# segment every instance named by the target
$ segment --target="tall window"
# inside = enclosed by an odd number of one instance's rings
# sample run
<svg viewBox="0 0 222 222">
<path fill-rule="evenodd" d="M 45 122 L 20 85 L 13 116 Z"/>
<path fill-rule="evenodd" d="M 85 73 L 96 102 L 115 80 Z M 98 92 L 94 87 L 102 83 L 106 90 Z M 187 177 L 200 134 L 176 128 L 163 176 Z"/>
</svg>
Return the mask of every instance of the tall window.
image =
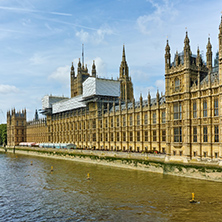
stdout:
<svg viewBox="0 0 222 222">
<path fill-rule="evenodd" d="M 130 115 L 130 121 L 129 119 L 130 124 L 128 125 L 132 126 L 133 121 L 132 120 L 132 115 Z"/>
<path fill-rule="evenodd" d="M 113 127 L 113 118 L 111 118 L 111 127 Z"/>
<path fill-rule="evenodd" d="M 93 133 L 93 141 L 96 141 L 96 133 Z"/>
<path fill-rule="evenodd" d="M 197 127 L 193 127 L 193 142 L 197 142 Z"/>
<path fill-rule="evenodd" d="M 144 124 L 147 125 L 148 123 L 148 117 L 146 113 L 144 116 Z"/>
<path fill-rule="evenodd" d="M 215 142 L 219 142 L 219 127 L 217 126 L 214 127 L 214 132 Z"/>
<path fill-rule="evenodd" d="M 162 141 L 166 141 L 166 130 L 162 130 Z"/>
<path fill-rule="evenodd" d="M 130 141 L 133 141 L 133 132 L 130 132 Z"/>
<path fill-rule="evenodd" d="M 141 115 L 137 114 L 137 125 L 140 125 L 140 116 Z"/>
<path fill-rule="evenodd" d="M 153 130 L 153 141 L 156 141 L 156 130 Z"/>
<path fill-rule="evenodd" d="M 140 141 L 140 131 L 137 131 L 137 141 Z"/>
<path fill-rule="evenodd" d="M 164 124 L 166 121 L 166 112 L 164 111 L 162 111 L 162 123 Z"/>
<path fill-rule="evenodd" d="M 193 102 L 193 118 L 196 118 L 197 116 L 197 107 L 196 102 Z"/>
<path fill-rule="evenodd" d="M 207 117 L 207 101 L 205 99 L 203 102 L 203 117 Z"/>
<path fill-rule="evenodd" d="M 117 127 L 119 127 L 119 117 L 117 117 Z"/>
<path fill-rule="evenodd" d="M 148 141 L 148 131 L 145 131 L 144 133 L 145 141 Z"/>
<path fill-rule="evenodd" d="M 116 135 L 116 141 L 119 141 L 119 132 L 117 132 Z"/>
<path fill-rule="evenodd" d="M 113 133 L 110 133 L 110 141 L 113 141 Z"/>
<path fill-rule="evenodd" d="M 126 132 L 123 132 L 122 137 L 123 135 L 123 141 L 126 141 Z"/>
<path fill-rule="evenodd" d="M 180 87 L 180 81 L 177 77 L 175 80 L 175 91 L 179 91 Z"/>
<path fill-rule="evenodd" d="M 208 142 L 208 136 L 207 131 L 207 127 L 204 127 L 203 130 L 203 140 L 204 142 Z"/>
<path fill-rule="evenodd" d="M 174 130 L 174 142 L 182 142 L 182 127 L 175 127 Z"/>
<path fill-rule="evenodd" d="M 124 115 L 123 117 L 123 125 L 125 128 L 126 124 L 126 119 Z"/>
<path fill-rule="evenodd" d="M 175 103 L 174 106 L 174 117 L 175 121 L 177 119 L 182 119 L 182 108 L 181 103 Z"/>
<path fill-rule="evenodd" d="M 156 113 L 153 113 L 153 124 L 156 124 Z"/>
<path fill-rule="evenodd" d="M 214 116 L 218 116 L 218 99 L 214 99 Z"/>
</svg>

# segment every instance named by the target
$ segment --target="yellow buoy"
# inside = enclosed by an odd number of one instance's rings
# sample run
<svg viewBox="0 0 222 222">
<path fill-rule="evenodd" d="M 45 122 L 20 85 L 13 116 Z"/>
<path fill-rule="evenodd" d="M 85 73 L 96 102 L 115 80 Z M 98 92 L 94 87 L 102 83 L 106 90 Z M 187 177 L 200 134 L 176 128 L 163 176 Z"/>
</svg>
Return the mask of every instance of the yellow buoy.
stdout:
<svg viewBox="0 0 222 222">
<path fill-rule="evenodd" d="M 91 179 L 90 178 L 90 174 L 88 172 L 87 176 L 87 180 Z"/>
<path fill-rule="evenodd" d="M 51 173 L 53 170 L 53 166 L 51 166 Z"/>
<path fill-rule="evenodd" d="M 195 195 L 196 194 L 192 193 L 192 200 L 191 198 L 190 203 L 196 203 L 198 201 L 195 201 L 194 197 L 195 199 Z"/>
<path fill-rule="evenodd" d="M 31 165 L 33 165 L 33 161 L 31 161 Z"/>
</svg>

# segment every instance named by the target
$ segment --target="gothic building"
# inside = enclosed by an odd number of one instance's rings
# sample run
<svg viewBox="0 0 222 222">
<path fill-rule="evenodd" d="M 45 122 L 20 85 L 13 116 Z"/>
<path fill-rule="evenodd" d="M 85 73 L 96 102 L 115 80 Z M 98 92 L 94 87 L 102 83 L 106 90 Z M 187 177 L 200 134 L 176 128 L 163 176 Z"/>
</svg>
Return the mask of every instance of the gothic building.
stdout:
<svg viewBox="0 0 222 222">
<path fill-rule="evenodd" d="M 208 158 L 215 159 L 222 158 L 222 142 L 220 137 L 222 130 L 222 36 L 222 20 L 219 27 L 219 50 L 212 64 L 212 48 L 209 37 L 206 46 L 206 63 L 203 59 L 198 48 L 196 54 L 191 53 L 190 40 L 186 31 L 182 52 L 176 52 L 172 60 L 168 39 L 165 48 L 165 95 L 160 95 L 158 90 L 154 99 L 148 92 L 147 98 L 140 97 L 139 101 L 135 101 L 133 93 L 133 86 L 129 72 L 129 68 L 126 60 L 125 47 L 123 47 L 123 51 L 118 80 L 110 80 L 98 78 L 96 74 L 96 67 L 93 61 L 91 76 L 88 72 L 87 66 L 79 61 L 76 76 L 73 64 L 70 71 L 71 88 L 71 98 L 47 96 L 43 97 L 43 104 L 42 113 L 46 116 L 45 120 L 37 119 L 26 123 L 25 118 L 21 120 L 20 113 L 16 115 L 15 110 L 7 113 L 8 137 L 8 145 L 17 145 L 22 141 L 32 142 L 69 143 L 74 143 L 80 148 L 88 148 L 129 151 L 146 151 L 155 150 L 179 158 Z M 22 128 L 24 136 L 18 136 Z"/>
</svg>

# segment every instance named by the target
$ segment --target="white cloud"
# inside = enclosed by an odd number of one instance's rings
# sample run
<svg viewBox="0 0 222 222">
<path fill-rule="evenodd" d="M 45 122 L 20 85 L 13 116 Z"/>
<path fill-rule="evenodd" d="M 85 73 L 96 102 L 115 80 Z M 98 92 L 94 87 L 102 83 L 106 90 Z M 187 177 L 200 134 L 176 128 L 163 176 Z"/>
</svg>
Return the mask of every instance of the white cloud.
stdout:
<svg viewBox="0 0 222 222">
<path fill-rule="evenodd" d="M 148 82 L 150 78 L 148 74 L 146 72 L 139 70 L 132 70 L 131 69 L 130 74 L 132 78 L 132 81 L 135 82 L 142 82 L 140 83 Z"/>
<path fill-rule="evenodd" d="M 30 58 L 30 62 L 35 65 L 45 64 L 44 63 L 46 62 L 46 58 L 45 58 L 41 55 L 39 53 L 36 53 Z"/>
<path fill-rule="evenodd" d="M 100 76 L 105 77 L 107 74 L 107 68 L 106 64 L 100 57 L 96 57 L 95 59 L 95 63 L 97 72 L 97 75 Z"/>
<path fill-rule="evenodd" d="M 165 93 L 165 80 L 161 79 L 162 80 L 156 80 L 155 85 L 159 90 L 161 92 Z"/>
<path fill-rule="evenodd" d="M 147 100 L 149 91 L 152 97 L 156 97 L 156 88 L 152 86 L 145 87 L 139 86 L 135 86 L 134 89 L 134 96 L 136 101 L 138 101 L 140 97 L 141 93 L 142 94 L 143 100 Z"/>
<path fill-rule="evenodd" d="M 2 94 L 6 94 L 15 93 L 19 92 L 19 89 L 16 87 L 12 85 L 0 85 L 0 93 Z"/>
<path fill-rule="evenodd" d="M 62 84 L 66 87 L 69 87 L 69 83 L 70 79 L 69 78 L 70 66 L 66 65 L 68 66 L 59 67 L 57 68 L 55 72 L 54 72 L 49 76 L 49 80 L 53 80 L 58 82 Z"/>
<path fill-rule="evenodd" d="M 78 37 L 82 42 L 87 43 L 85 42 L 90 42 L 94 44 L 99 44 L 103 42 L 105 38 L 105 36 L 110 35 L 112 35 L 114 33 L 112 29 L 108 27 L 104 27 L 94 31 L 94 29 L 91 33 L 87 32 L 82 29 L 81 30 L 81 31 L 76 32 L 76 37 Z"/>
<path fill-rule="evenodd" d="M 76 32 L 76 37 L 80 38 L 81 42 L 85 42 L 84 43 L 88 42 L 89 37 L 89 33 L 82 30 L 80 32 Z"/>
<path fill-rule="evenodd" d="M 159 4 L 152 0 L 148 0 L 148 1 L 152 6 L 155 9 L 152 14 L 140 16 L 137 20 L 137 24 L 139 28 L 140 31 L 144 34 L 150 34 L 150 33 L 155 31 L 156 32 L 158 28 L 163 28 L 163 24 L 167 21 L 174 19 L 175 17 L 178 13 L 176 9 L 174 8 L 173 3 L 168 0 L 162 0 L 161 4 L 160 2 Z"/>
</svg>

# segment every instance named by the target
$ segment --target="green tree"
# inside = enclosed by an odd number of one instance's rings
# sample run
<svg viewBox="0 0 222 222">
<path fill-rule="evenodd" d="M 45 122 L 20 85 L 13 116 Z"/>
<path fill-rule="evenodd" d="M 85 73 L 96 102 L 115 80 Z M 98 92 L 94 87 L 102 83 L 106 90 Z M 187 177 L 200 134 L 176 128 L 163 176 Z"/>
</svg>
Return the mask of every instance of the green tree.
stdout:
<svg viewBox="0 0 222 222">
<path fill-rule="evenodd" d="M 0 145 L 4 145 L 7 144 L 7 124 L 0 124 Z"/>
</svg>

